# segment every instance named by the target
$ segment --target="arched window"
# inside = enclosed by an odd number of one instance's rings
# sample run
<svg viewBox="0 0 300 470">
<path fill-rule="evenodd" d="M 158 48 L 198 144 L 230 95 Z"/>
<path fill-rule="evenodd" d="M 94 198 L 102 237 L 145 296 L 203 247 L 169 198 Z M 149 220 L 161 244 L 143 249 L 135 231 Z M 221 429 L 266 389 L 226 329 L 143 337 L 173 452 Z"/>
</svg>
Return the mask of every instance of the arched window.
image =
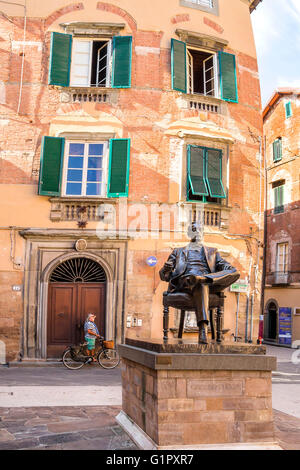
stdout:
<svg viewBox="0 0 300 470">
<path fill-rule="evenodd" d="M 57 266 L 52 273 L 50 279 L 50 283 L 106 283 L 106 276 L 105 272 L 101 266 L 96 262 L 88 258 L 79 257 L 70 259 Z"/>
</svg>

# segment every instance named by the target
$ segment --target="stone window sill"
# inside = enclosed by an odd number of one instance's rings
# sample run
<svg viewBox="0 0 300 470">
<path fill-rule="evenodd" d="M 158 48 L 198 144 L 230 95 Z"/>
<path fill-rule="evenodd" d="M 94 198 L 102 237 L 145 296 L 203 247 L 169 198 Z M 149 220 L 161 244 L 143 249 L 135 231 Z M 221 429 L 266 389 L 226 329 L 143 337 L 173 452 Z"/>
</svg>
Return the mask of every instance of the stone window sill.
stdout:
<svg viewBox="0 0 300 470">
<path fill-rule="evenodd" d="M 112 88 L 84 87 L 71 87 L 58 87 L 60 91 L 60 101 L 63 103 L 76 103 L 93 102 L 98 103 L 117 104 L 118 101 L 119 91 L 120 90 Z"/>
</svg>

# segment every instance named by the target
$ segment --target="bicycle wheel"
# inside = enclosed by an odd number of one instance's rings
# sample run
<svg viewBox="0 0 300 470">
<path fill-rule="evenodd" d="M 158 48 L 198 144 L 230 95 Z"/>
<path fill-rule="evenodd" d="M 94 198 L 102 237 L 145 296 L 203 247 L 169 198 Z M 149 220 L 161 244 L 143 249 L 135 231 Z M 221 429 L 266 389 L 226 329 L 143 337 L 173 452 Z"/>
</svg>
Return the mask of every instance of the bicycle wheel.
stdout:
<svg viewBox="0 0 300 470">
<path fill-rule="evenodd" d="M 86 363 L 86 359 L 82 357 L 75 360 L 73 357 L 75 357 L 74 356 L 71 351 L 71 349 L 67 349 L 63 354 L 62 359 L 62 361 L 65 366 L 66 367 L 71 370 L 76 370 L 81 368 Z"/>
<path fill-rule="evenodd" d="M 99 363 L 103 368 L 108 369 L 112 369 L 118 366 L 120 359 L 118 352 L 114 349 L 103 349 L 98 355 L 97 359 Z"/>
</svg>

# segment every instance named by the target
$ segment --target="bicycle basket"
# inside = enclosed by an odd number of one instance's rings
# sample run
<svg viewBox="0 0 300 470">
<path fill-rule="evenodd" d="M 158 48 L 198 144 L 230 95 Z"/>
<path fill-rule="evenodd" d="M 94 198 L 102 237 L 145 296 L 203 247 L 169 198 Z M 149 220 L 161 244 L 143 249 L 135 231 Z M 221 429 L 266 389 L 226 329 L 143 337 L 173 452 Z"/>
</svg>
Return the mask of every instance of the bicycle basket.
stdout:
<svg viewBox="0 0 300 470">
<path fill-rule="evenodd" d="M 104 339 L 103 343 L 104 347 L 108 349 L 114 349 L 114 341 L 112 340 L 105 341 Z"/>
</svg>

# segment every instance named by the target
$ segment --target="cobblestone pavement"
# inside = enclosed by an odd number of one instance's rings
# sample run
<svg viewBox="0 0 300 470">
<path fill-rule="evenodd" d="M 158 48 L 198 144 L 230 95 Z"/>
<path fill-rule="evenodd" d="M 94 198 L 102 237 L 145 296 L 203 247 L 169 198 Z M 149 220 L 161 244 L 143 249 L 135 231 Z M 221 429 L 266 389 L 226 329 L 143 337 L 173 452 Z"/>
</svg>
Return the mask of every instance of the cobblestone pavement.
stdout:
<svg viewBox="0 0 300 470">
<path fill-rule="evenodd" d="M 88 365 L 78 370 L 68 370 L 63 364 L 57 363 L 56 367 L 43 366 L 45 367 L 0 367 L 0 385 L 3 386 L 107 386 L 121 386 L 121 366 L 111 370 L 103 368 L 97 365 Z"/>
<path fill-rule="evenodd" d="M 276 433 L 276 438 L 280 446 L 285 450 L 300 450 L 300 419 L 276 410 L 274 410 L 275 429 Z"/>
<path fill-rule="evenodd" d="M 136 446 L 117 424 L 115 419 L 121 408 L 117 407 L 92 407 L 68 407 L 34 408 L 0 408 L 0 450 L 26 450 L 31 449 L 40 450 L 137 450 Z M 300 420 L 284 413 L 274 410 L 276 437 L 281 447 L 286 450 L 300 450 Z"/>
<path fill-rule="evenodd" d="M 117 407 L 92 407 L 66 407 L 12 408 L 0 408 L 0 450 L 41 450 L 45 449 L 50 450 L 137 450 L 136 446 L 118 425 L 115 419 L 121 408 Z"/>
</svg>

